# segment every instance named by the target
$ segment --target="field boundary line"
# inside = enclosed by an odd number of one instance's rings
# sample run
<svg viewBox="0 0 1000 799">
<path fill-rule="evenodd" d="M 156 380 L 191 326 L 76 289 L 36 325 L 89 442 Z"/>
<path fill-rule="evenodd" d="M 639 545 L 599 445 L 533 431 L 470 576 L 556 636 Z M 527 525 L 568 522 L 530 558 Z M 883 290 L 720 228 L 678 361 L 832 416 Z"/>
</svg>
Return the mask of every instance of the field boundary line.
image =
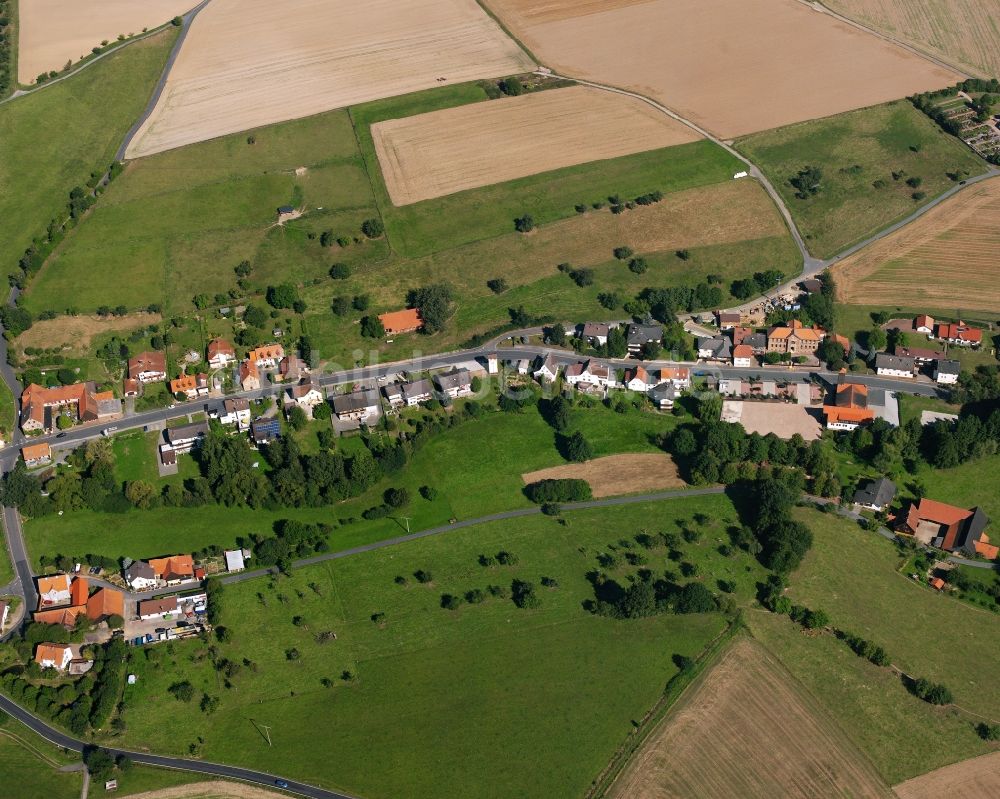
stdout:
<svg viewBox="0 0 1000 799">
<path fill-rule="evenodd" d="M 527 45 L 517 36 L 513 32 L 489 7 L 484 0 L 475 0 L 476 4 L 480 7 L 482 11 L 496 23 L 503 33 L 515 43 L 525 53 L 526 53 L 536 66 L 542 65 L 542 63 Z"/>
<path fill-rule="evenodd" d="M 347 107 L 346 112 L 350 122 L 358 154 L 361 160 L 372 195 L 372 200 L 381 223 L 388 248 L 390 258 L 395 251 L 389 233 L 388 226 L 381 206 L 371 170 L 362 145 L 352 107 Z M 388 198 L 388 189 L 383 178 L 383 188 Z"/>
<path fill-rule="evenodd" d="M 7 739 L 20 746 L 46 763 L 57 769 L 63 765 L 27 741 L 19 736 L 7 730 L 0 730 L 0 736 Z"/>
</svg>

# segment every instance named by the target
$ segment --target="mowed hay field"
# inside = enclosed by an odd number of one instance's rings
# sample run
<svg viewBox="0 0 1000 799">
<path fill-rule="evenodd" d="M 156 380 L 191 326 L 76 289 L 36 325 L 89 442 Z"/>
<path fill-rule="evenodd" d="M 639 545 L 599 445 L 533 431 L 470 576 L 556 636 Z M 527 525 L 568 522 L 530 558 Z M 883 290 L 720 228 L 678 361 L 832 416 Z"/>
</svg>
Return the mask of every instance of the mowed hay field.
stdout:
<svg viewBox="0 0 1000 799">
<path fill-rule="evenodd" d="M 128 148 L 127 158 L 137 157 L 263 125 L 440 85 L 527 71 L 534 67 L 530 59 L 473 0 L 367 0 L 362 10 L 351 0 L 288 0 L 282 4 L 264 0 L 215 0 L 195 19 L 157 105 Z"/>
<path fill-rule="evenodd" d="M 163 24 L 197 5 L 197 0 L 92 0 L 86 3 L 75 0 L 29 0 L 18 5 L 18 80 L 23 84 L 31 83 L 43 72 L 62 69 L 68 61 L 76 61 L 91 54 L 91 49 L 106 40 L 113 41 L 121 34 L 128 36 Z"/>
<path fill-rule="evenodd" d="M 598 458 L 582 463 L 567 464 L 522 474 L 523 482 L 527 484 L 547 479 L 582 479 L 588 482 L 596 498 L 682 487 L 686 484 L 680 477 L 676 466 L 669 455 L 653 453 L 614 455 Z"/>
<path fill-rule="evenodd" d="M 389 120 L 372 126 L 372 135 L 385 184 L 394 205 L 398 206 L 586 162 L 618 157 L 697 140 L 699 135 L 641 100 L 618 94 L 580 86 L 512 97 L 485 104 L 471 104 L 402 119 Z"/>
<path fill-rule="evenodd" d="M 898 799 L 938 799 L 943 796 L 953 799 L 986 799 L 990 797 L 1000 796 L 1000 752 L 994 752 L 941 768 L 924 775 L 894 786 L 893 790 Z"/>
<path fill-rule="evenodd" d="M 995 312 L 1000 306 L 1000 213 L 1000 179 L 994 178 L 964 189 L 911 224 L 844 260 L 836 269 L 839 298 L 845 303 L 853 304 L 905 306 L 928 306 Z"/>
<path fill-rule="evenodd" d="M 795 0 L 655 0 L 581 4 L 573 0 L 485 0 L 487 4 L 544 64 L 561 74 L 615 85 L 648 95 L 725 139 L 882 102 L 956 82 L 962 76 L 857 28 L 820 13 Z"/>
<path fill-rule="evenodd" d="M 739 637 L 649 739 L 609 792 L 615 799 L 708 799 L 716 797 L 811 799 L 815 797 L 886 798 L 891 794 L 872 765 L 788 672 L 759 643 Z"/>
<path fill-rule="evenodd" d="M 833 10 L 883 33 L 936 56 L 963 69 L 990 77 L 1000 75 L 1000 29 L 996 26 L 1000 15 L 1000 2 L 996 0 L 824 0 L 824 4 Z"/>
</svg>

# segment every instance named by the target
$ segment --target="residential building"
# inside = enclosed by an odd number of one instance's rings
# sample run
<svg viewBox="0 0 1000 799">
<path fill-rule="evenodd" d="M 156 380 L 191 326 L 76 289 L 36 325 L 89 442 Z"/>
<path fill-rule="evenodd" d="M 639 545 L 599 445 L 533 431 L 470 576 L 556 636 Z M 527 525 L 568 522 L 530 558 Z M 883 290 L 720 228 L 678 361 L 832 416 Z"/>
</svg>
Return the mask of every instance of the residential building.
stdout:
<svg viewBox="0 0 1000 799">
<path fill-rule="evenodd" d="M 568 384 L 582 389 L 591 388 L 609 388 L 615 385 L 615 375 L 608 365 L 591 360 L 584 363 L 571 364 L 565 371 L 565 379 Z"/>
<path fill-rule="evenodd" d="M 170 381 L 169 386 L 171 394 L 183 394 L 189 399 L 194 399 L 200 396 L 207 396 L 209 392 L 208 379 L 207 374 L 200 373 L 195 375 L 182 375 Z"/>
<path fill-rule="evenodd" d="M 9 615 L 9 607 L 6 601 L 0 601 L 0 632 L 3 631 L 7 623 Z"/>
<path fill-rule="evenodd" d="M 527 359 L 519 359 L 515 361 L 508 361 L 508 366 L 512 369 L 519 375 L 525 376 L 531 373 L 531 361 Z"/>
<path fill-rule="evenodd" d="M 175 596 L 163 598 L 146 600 L 139 603 L 138 608 L 138 613 L 141 620 L 161 619 L 178 613 L 180 611 L 178 597 Z"/>
<path fill-rule="evenodd" d="M 705 360 L 729 360 L 731 357 L 731 348 L 729 339 L 724 337 L 714 337 L 710 338 L 697 338 L 696 343 L 698 358 Z"/>
<path fill-rule="evenodd" d="M 934 318 L 927 315 L 919 315 L 915 317 L 914 324 L 914 331 L 930 335 L 933 333 L 936 326 Z"/>
<path fill-rule="evenodd" d="M 960 552 L 969 557 L 981 556 L 989 560 L 995 559 L 1000 552 L 997 546 L 992 544 L 984 531 L 990 521 L 981 507 L 966 509 L 924 498 L 911 504 L 906 513 L 897 517 L 896 531 L 913 536 L 922 543 L 951 552 Z"/>
<path fill-rule="evenodd" d="M 453 399 L 463 396 L 467 396 L 472 393 L 471 382 L 471 375 L 467 369 L 455 368 L 448 372 L 434 375 L 433 380 L 438 390 L 441 394 Z"/>
<path fill-rule="evenodd" d="M 914 358 L 903 356 L 891 355 L 884 352 L 876 353 L 875 363 L 877 375 L 901 378 L 913 378 L 916 368 L 916 363 Z"/>
<path fill-rule="evenodd" d="M 236 361 L 236 354 L 235 349 L 231 343 L 221 338 L 216 338 L 209 342 L 207 349 L 207 360 L 210 367 L 215 370 L 222 369 L 227 367 Z"/>
<path fill-rule="evenodd" d="M 136 379 L 126 378 L 123 383 L 123 396 L 127 398 L 139 396 L 141 383 Z"/>
<path fill-rule="evenodd" d="M 486 358 L 487 364 L 487 370 L 488 374 L 498 374 L 499 368 L 498 357 L 496 353 L 489 353 Z"/>
<path fill-rule="evenodd" d="M 124 571 L 124 577 L 128 586 L 134 590 L 139 591 L 147 590 L 156 586 L 158 581 L 156 573 L 150 565 L 143 561 L 133 561 Z"/>
<path fill-rule="evenodd" d="M 894 347 L 894 355 L 913 358 L 917 365 L 924 365 L 944 357 L 944 352 L 935 349 L 901 346 Z"/>
<path fill-rule="evenodd" d="M 125 596 L 123 592 L 112 588 L 102 587 L 87 599 L 86 606 L 86 615 L 93 622 L 101 622 L 112 616 L 125 617 Z"/>
<path fill-rule="evenodd" d="M 70 604 L 72 576 L 66 574 L 59 574 L 37 578 L 37 590 L 39 597 L 39 608 Z"/>
<path fill-rule="evenodd" d="M 751 346 L 746 344 L 740 344 L 733 348 L 733 363 L 734 367 L 741 367 L 748 368 L 754 366 L 755 362 L 753 356 L 753 350 Z"/>
<path fill-rule="evenodd" d="M 333 410 L 339 419 L 344 420 L 361 421 L 378 416 L 380 409 L 379 396 L 376 388 L 359 390 L 346 394 L 335 396 L 333 400 Z"/>
<path fill-rule="evenodd" d="M 644 393 L 657 384 L 657 380 L 644 368 L 640 366 L 625 371 L 624 382 L 626 389 L 633 391 Z"/>
<path fill-rule="evenodd" d="M 32 619 L 37 623 L 59 625 L 71 630 L 75 628 L 80 617 L 86 615 L 86 606 L 75 605 L 73 606 L 64 606 L 38 611 L 32 614 Z"/>
<path fill-rule="evenodd" d="M 897 489 L 894 483 L 886 477 L 869 480 L 857 489 L 853 498 L 854 503 L 868 509 L 878 512 L 885 511 L 889 506 L 895 497 Z"/>
<path fill-rule="evenodd" d="M 689 389 L 691 386 L 690 369 L 687 367 L 680 366 L 676 367 L 665 367 L 659 371 L 659 382 L 670 382 L 677 390 Z"/>
<path fill-rule="evenodd" d="M 731 329 L 739 325 L 741 320 L 740 314 L 736 312 L 716 311 L 717 324 L 720 330 L 726 330 Z"/>
<path fill-rule="evenodd" d="M 825 336 L 825 331 L 818 328 L 805 327 L 799 320 L 792 320 L 785 326 L 777 326 L 770 329 L 767 335 L 767 351 L 795 355 L 810 355 L 814 353 Z"/>
<path fill-rule="evenodd" d="M 826 418 L 826 425 L 829 429 L 850 431 L 856 429 L 860 424 L 872 421 L 875 417 L 875 412 L 868 407 L 868 387 L 862 384 L 846 383 L 837 386 L 833 405 L 823 405 L 823 411 Z"/>
<path fill-rule="evenodd" d="M 663 330 L 661 326 L 657 324 L 640 324 L 635 323 L 627 325 L 626 336 L 629 354 L 636 355 L 640 354 L 645 346 L 649 344 L 655 343 L 659 345 L 663 337 Z"/>
<path fill-rule="evenodd" d="M 537 366 L 533 373 L 533 377 L 537 380 L 545 382 L 553 382 L 557 379 L 559 372 L 559 367 L 555 360 L 551 354 L 544 357 L 539 356 L 536 362 Z"/>
<path fill-rule="evenodd" d="M 26 466 L 30 468 L 36 466 L 46 464 L 51 462 L 51 449 L 48 443 L 43 442 L 41 443 L 24 445 L 21 450 L 22 457 Z"/>
<path fill-rule="evenodd" d="M 299 407 L 311 409 L 323 403 L 325 399 L 324 395 L 320 388 L 319 383 L 312 379 L 304 379 L 299 384 L 289 388 L 287 393 L 289 402 L 298 405 Z"/>
<path fill-rule="evenodd" d="M 159 581 L 168 584 L 172 584 L 192 580 L 194 576 L 194 567 L 192 555 L 175 555 L 162 558 L 150 559 L 148 563 Z"/>
<path fill-rule="evenodd" d="M 418 309 L 406 309 L 378 315 L 378 317 L 387 335 L 395 335 L 417 331 L 423 327 L 423 321 Z"/>
<path fill-rule="evenodd" d="M 582 328 L 581 337 L 590 343 L 595 346 L 602 346 L 606 345 L 610 329 L 609 324 L 590 322 L 585 322 Z"/>
<path fill-rule="evenodd" d="M 263 345 L 249 352 L 246 359 L 253 363 L 259 369 L 272 369 L 276 367 L 281 359 L 285 356 L 284 347 L 280 344 L 272 344 L 268 345 Z"/>
<path fill-rule="evenodd" d="M 245 570 L 245 563 L 242 550 L 238 549 L 236 550 L 228 550 L 224 552 L 225 561 L 228 572 L 239 572 Z"/>
<path fill-rule="evenodd" d="M 166 357 L 163 352 L 155 351 L 147 351 L 138 354 L 128 360 L 128 377 L 144 384 L 148 383 L 165 381 L 167 376 L 166 369 Z"/>
<path fill-rule="evenodd" d="M 671 382 L 665 382 L 652 387 L 648 392 L 648 397 L 659 409 L 664 410 L 672 408 L 676 401 L 678 394 L 677 388 Z"/>
<path fill-rule="evenodd" d="M 940 384 L 957 384 L 961 370 L 961 366 L 960 361 L 943 359 L 936 362 L 933 375 L 936 382 Z"/>
<path fill-rule="evenodd" d="M 198 422 L 190 424 L 169 428 L 165 432 L 166 439 L 171 449 L 178 454 L 190 452 L 209 431 L 208 422 Z"/>
<path fill-rule="evenodd" d="M 811 278 L 801 281 L 800 284 L 801 288 L 806 292 L 812 294 L 820 292 L 822 289 L 822 283 L 819 279 Z"/>
<path fill-rule="evenodd" d="M 981 345 L 983 336 L 982 330 L 967 325 L 961 321 L 954 323 L 938 323 L 935 329 L 935 337 L 940 340 L 958 346 L 977 347 Z"/>
<path fill-rule="evenodd" d="M 405 405 L 409 407 L 413 407 L 418 405 L 431 399 L 433 395 L 433 385 L 429 379 L 422 379 L 410 383 L 404 384 L 402 390 Z"/>
<path fill-rule="evenodd" d="M 251 436 L 255 445 L 259 445 L 268 443 L 280 437 L 280 423 L 278 419 L 274 417 L 262 417 L 254 420 L 251 424 Z"/>
<path fill-rule="evenodd" d="M 35 384 L 30 384 L 22 391 L 20 424 L 23 432 L 50 431 L 56 427 L 56 417 L 62 413 L 68 413 L 79 422 L 94 422 L 121 412 L 120 402 L 115 401 L 113 395 L 107 392 L 98 393 L 94 382 L 89 382 L 48 388 Z M 113 400 L 109 405 L 106 401 L 109 397 Z"/>
<path fill-rule="evenodd" d="M 278 372 L 276 379 L 285 382 L 298 382 L 306 377 L 309 371 L 308 367 L 305 361 L 297 356 L 293 355 L 287 355 L 280 361 Z"/>
<path fill-rule="evenodd" d="M 391 408 L 397 408 L 402 407 L 406 403 L 403 390 L 405 385 L 397 382 L 384 386 L 382 390 L 385 398 Z"/>
<path fill-rule="evenodd" d="M 72 659 L 72 652 L 71 647 L 67 644 L 39 643 L 36 648 L 35 655 L 35 662 L 43 669 L 53 668 L 58 671 L 64 671 L 68 668 L 69 664 Z"/>
<path fill-rule="evenodd" d="M 239 370 L 239 379 L 241 386 L 244 391 L 255 391 L 261 388 L 260 374 L 256 363 L 249 359 L 241 362 Z"/>
<path fill-rule="evenodd" d="M 223 409 L 218 418 L 221 424 L 226 425 L 236 425 L 238 430 L 243 431 L 249 427 L 251 420 L 251 413 L 249 400 L 245 398 L 228 398 L 223 401 Z"/>
</svg>

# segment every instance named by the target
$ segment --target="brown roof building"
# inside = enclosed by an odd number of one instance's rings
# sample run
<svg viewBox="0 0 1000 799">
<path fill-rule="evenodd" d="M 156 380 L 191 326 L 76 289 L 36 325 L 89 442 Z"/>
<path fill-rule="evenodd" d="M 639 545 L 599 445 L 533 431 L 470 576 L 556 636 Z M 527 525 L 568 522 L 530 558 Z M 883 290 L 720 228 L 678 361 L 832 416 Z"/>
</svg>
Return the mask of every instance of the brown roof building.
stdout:
<svg viewBox="0 0 1000 799">
<path fill-rule="evenodd" d="M 378 317 L 388 335 L 392 335 L 411 332 L 418 330 L 424 325 L 418 309 L 405 309 L 399 311 L 391 312 L 382 314 Z"/>
<path fill-rule="evenodd" d="M 786 326 L 778 326 L 770 329 L 767 338 L 767 352 L 773 352 L 795 354 L 809 354 L 814 353 L 825 336 L 825 331 L 818 328 L 807 328 L 799 320 L 793 320 Z"/>
<path fill-rule="evenodd" d="M 155 382 L 166 379 L 166 357 L 163 352 L 155 351 L 145 351 L 128 360 L 128 377 L 142 383 Z"/>
</svg>

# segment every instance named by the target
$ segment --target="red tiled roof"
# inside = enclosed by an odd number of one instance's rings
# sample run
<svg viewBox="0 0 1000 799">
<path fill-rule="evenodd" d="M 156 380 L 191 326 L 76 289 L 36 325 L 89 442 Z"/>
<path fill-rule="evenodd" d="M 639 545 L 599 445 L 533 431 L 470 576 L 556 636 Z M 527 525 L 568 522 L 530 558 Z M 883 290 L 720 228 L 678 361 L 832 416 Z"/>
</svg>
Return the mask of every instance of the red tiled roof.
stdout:
<svg viewBox="0 0 1000 799">
<path fill-rule="evenodd" d="M 379 315 L 379 319 L 385 329 L 386 333 L 391 334 L 415 331 L 424 325 L 418 309 L 406 309 L 401 311 L 390 312 Z"/>
</svg>

